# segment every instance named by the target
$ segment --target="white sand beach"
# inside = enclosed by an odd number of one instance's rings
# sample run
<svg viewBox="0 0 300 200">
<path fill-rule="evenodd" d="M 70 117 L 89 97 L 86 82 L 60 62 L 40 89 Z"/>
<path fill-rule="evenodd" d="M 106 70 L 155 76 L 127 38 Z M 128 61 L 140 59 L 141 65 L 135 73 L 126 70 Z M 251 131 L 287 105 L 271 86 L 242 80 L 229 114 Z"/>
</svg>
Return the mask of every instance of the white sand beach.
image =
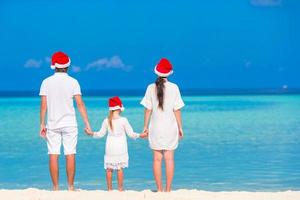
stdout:
<svg viewBox="0 0 300 200">
<path fill-rule="evenodd" d="M 120 192 L 116 191 L 110 192 L 98 190 L 90 190 L 92 191 L 81 190 L 74 192 L 63 191 L 55 192 L 30 188 L 23 190 L 0 190 L 0 199 L 11 200 L 70 200 L 97 200 L 101 199 L 118 200 L 139 200 L 143 199 L 152 200 L 198 200 L 202 199 L 209 200 L 273 200 L 300 200 L 300 191 L 271 192 L 211 192 L 195 190 L 187 190 L 183 189 L 174 191 L 170 193 L 156 193 L 149 190 L 139 191 L 130 191 Z"/>
</svg>

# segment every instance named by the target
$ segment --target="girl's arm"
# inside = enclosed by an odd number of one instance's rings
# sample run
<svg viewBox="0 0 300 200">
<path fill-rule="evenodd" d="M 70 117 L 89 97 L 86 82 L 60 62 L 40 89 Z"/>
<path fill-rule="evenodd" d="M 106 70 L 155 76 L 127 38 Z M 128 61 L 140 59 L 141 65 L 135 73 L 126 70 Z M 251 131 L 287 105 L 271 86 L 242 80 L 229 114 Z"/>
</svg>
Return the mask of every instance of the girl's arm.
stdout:
<svg viewBox="0 0 300 200">
<path fill-rule="evenodd" d="M 145 107 L 144 116 L 144 128 L 143 132 L 147 132 L 148 131 L 148 127 L 150 118 L 152 111 L 153 110 L 150 110 L 146 108 Z"/>
<path fill-rule="evenodd" d="M 179 109 L 177 110 L 174 111 L 174 112 L 178 127 L 179 135 L 180 139 L 182 139 L 184 135 L 183 133 L 182 124 L 181 110 Z"/>
<path fill-rule="evenodd" d="M 124 128 L 125 126 L 125 131 L 129 137 L 134 138 L 132 139 L 136 139 L 140 137 L 140 134 L 135 133 L 132 128 L 127 119 L 125 117 L 125 123 Z"/>
<path fill-rule="evenodd" d="M 102 125 L 99 131 L 95 132 L 90 131 L 86 129 L 86 133 L 89 135 L 93 136 L 95 138 L 100 138 L 104 137 L 107 131 L 107 119 L 105 119 L 102 123 Z"/>
</svg>

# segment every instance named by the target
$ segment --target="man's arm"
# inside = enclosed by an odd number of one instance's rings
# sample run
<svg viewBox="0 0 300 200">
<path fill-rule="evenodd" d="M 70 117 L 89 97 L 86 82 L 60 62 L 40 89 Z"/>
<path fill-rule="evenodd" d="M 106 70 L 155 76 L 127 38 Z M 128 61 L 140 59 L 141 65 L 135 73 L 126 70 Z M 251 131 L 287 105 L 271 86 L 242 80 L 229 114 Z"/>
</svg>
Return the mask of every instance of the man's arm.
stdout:
<svg viewBox="0 0 300 200">
<path fill-rule="evenodd" d="M 83 119 L 85 126 L 86 129 L 91 130 L 87 114 L 86 108 L 81 95 L 75 95 L 74 97 L 79 111 Z"/>
<path fill-rule="evenodd" d="M 41 96 L 40 112 L 40 136 L 42 137 L 46 137 L 46 130 L 45 123 L 45 119 L 47 108 L 47 101 L 46 96 Z"/>
</svg>

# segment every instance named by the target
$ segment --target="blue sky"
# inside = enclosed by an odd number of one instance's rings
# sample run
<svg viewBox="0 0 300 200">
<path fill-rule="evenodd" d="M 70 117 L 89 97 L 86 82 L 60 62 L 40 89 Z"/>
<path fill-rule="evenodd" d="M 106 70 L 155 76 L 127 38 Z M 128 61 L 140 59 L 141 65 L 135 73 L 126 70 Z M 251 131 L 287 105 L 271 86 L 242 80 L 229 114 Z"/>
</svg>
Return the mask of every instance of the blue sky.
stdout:
<svg viewBox="0 0 300 200">
<path fill-rule="evenodd" d="M 60 50 L 66 52 L 71 57 L 72 63 L 70 74 L 78 79 L 83 89 L 143 89 L 148 84 L 154 81 L 153 68 L 161 57 L 168 57 L 174 65 L 174 74 L 170 79 L 178 84 L 182 89 L 225 88 L 280 88 L 286 85 L 290 88 L 300 88 L 300 1 L 296 0 L 189 0 L 185 1 L 179 0 L 93 0 L 86 1 L 72 0 L 62 0 L 45 1 L 31 0 L 25 1 L 1 0 L 0 5 L 0 90 L 38 90 L 42 79 L 54 73 L 50 68 L 49 60 L 53 52 Z"/>
</svg>

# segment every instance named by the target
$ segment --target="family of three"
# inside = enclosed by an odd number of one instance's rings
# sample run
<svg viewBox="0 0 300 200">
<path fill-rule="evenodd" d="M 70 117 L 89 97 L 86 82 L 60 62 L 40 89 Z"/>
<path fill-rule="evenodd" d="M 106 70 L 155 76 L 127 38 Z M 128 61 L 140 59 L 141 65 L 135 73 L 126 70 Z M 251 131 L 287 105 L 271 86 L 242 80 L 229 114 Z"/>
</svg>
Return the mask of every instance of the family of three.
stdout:
<svg viewBox="0 0 300 200">
<path fill-rule="evenodd" d="M 117 171 L 118 185 L 118 190 L 123 191 L 123 168 L 128 167 L 128 155 L 126 134 L 133 139 L 142 138 L 148 138 L 150 147 L 153 151 L 153 172 L 157 187 L 157 191 L 163 191 L 161 178 L 162 174 L 162 160 L 165 159 L 166 173 L 166 186 L 164 191 L 171 191 L 172 180 L 174 175 L 174 150 L 177 148 L 179 139 L 183 137 L 181 114 L 180 110 L 184 105 L 179 89 L 177 85 L 168 81 L 167 77 L 173 73 L 172 64 L 165 58 L 161 59 L 155 67 L 154 71 L 158 76 L 156 82 L 148 86 L 144 97 L 140 103 L 145 107 L 144 118 L 144 128 L 143 132 L 139 134 L 134 132 L 131 125 L 126 118 L 121 116 L 124 107 L 120 98 L 116 96 L 109 99 L 108 105 L 109 113 L 107 117 L 103 120 L 102 125 L 99 131 L 93 132 L 90 125 L 85 105 L 82 99 L 80 86 L 77 80 L 68 75 L 68 68 L 71 62 L 70 58 L 64 52 L 57 52 L 53 54 L 51 62 L 51 68 L 55 70 L 55 74 L 47 78 L 42 82 L 39 95 L 41 96 L 40 119 L 40 136 L 46 139 L 47 143 L 49 158 L 49 168 L 54 190 L 59 190 L 59 175 L 58 158 L 60 154 L 61 145 L 63 145 L 64 152 L 66 159 L 66 167 L 68 187 L 69 190 L 74 190 L 75 164 L 75 158 L 78 132 L 75 112 L 73 101 L 75 100 L 78 109 L 83 119 L 85 127 L 86 134 L 97 138 L 103 137 L 107 134 L 104 161 L 104 168 L 106 172 L 107 186 L 108 190 L 112 190 L 112 177 L 113 171 Z M 47 124 L 46 121 L 46 113 L 47 115 Z"/>
</svg>

